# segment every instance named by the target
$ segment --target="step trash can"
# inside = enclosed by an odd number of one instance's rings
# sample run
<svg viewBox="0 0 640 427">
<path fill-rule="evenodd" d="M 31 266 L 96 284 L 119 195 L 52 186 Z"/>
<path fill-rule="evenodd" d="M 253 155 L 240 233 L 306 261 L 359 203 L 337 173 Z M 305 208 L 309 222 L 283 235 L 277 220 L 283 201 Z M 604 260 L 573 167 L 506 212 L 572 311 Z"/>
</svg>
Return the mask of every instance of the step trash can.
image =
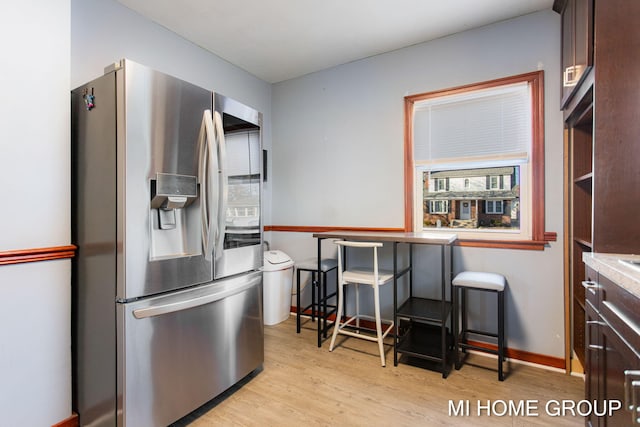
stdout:
<svg viewBox="0 0 640 427">
<path fill-rule="evenodd" d="M 294 262 L 288 255 L 281 251 L 277 250 L 264 251 L 264 264 L 262 268 L 263 274 L 263 316 L 265 325 L 274 325 L 285 321 L 289 316 L 291 305 L 291 296 L 293 276 L 293 270 Z"/>
</svg>

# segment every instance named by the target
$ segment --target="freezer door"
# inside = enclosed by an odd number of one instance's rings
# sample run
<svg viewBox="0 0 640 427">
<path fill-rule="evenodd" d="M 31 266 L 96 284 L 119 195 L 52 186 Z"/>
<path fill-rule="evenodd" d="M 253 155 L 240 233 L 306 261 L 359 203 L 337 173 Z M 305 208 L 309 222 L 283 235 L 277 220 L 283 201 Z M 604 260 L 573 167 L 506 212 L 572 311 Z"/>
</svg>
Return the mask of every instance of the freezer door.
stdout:
<svg viewBox="0 0 640 427">
<path fill-rule="evenodd" d="M 255 272 L 246 275 L 143 301 L 118 305 L 118 316 L 123 335 L 119 338 L 122 362 L 118 370 L 120 401 L 118 425 L 130 427 L 165 426 L 179 419 L 221 393 L 261 365 L 264 359 L 264 337 L 262 317 L 262 274 Z"/>
<path fill-rule="evenodd" d="M 207 241 L 203 234 L 208 226 L 202 215 L 211 207 L 204 205 L 203 194 L 205 187 L 215 191 L 215 185 L 205 186 L 202 179 L 201 167 L 217 168 L 215 153 L 203 150 L 207 140 L 212 138 L 212 92 L 128 60 L 123 60 L 120 68 L 116 70 L 117 92 L 117 236 L 118 248 L 117 269 L 118 273 L 117 298 L 124 300 L 161 293 L 211 281 L 213 277 L 212 258 L 207 257 L 203 248 Z M 217 193 L 211 192 L 208 196 L 209 204 L 217 206 Z M 207 175 L 217 179 L 216 173 Z"/>
<path fill-rule="evenodd" d="M 255 110 L 236 101 L 216 93 L 214 97 L 215 117 L 225 136 L 217 142 L 222 146 L 220 159 L 222 182 L 225 186 L 221 192 L 219 220 L 217 232 L 218 239 L 215 250 L 214 278 L 220 278 L 246 271 L 258 269 L 262 264 L 262 214 L 261 207 L 262 173 L 261 114 Z"/>
</svg>

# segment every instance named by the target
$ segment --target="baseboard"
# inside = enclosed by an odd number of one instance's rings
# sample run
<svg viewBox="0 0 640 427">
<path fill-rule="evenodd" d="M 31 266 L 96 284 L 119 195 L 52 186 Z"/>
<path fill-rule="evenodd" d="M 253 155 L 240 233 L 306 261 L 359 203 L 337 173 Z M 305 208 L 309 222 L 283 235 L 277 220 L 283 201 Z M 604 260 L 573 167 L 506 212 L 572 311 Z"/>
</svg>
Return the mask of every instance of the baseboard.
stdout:
<svg viewBox="0 0 640 427">
<path fill-rule="evenodd" d="M 505 357 L 521 361 L 563 370 L 565 369 L 565 359 L 557 357 L 534 353 L 516 349 L 506 348 L 505 351 Z M 498 351 L 497 350 L 497 345 L 490 343 L 468 340 L 469 343 L 479 347 Z M 375 323 L 363 320 L 360 322 L 365 328 L 374 329 L 375 331 Z M 295 315 L 296 311 L 296 307 L 291 305 L 290 309 L 291 313 Z M 307 316 L 311 316 L 311 310 L 307 310 L 301 314 Z M 335 314 L 331 314 L 328 319 L 335 322 Z"/>
<path fill-rule="evenodd" d="M 574 355 L 575 356 L 570 359 L 571 363 L 571 370 L 570 370 L 572 375 L 584 375 L 585 370 L 579 359 Z"/>
<path fill-rule="evenodd" d="M 68 418 L 53 425 L 52 427 L 78 427 L 79 425 L 78 415 L 74 413 Z"/>
<path fill-rule="evenodd" d="M 516 349 L 505 348 L 505 357 L 523 361 L 539 365 L 565 370 L 565 359 L 551 356 L 534 353 Z M 478 341 L 468 340 L 469 344 L 483 348 L 497 351 L 497 345 Z"/>
</svg>

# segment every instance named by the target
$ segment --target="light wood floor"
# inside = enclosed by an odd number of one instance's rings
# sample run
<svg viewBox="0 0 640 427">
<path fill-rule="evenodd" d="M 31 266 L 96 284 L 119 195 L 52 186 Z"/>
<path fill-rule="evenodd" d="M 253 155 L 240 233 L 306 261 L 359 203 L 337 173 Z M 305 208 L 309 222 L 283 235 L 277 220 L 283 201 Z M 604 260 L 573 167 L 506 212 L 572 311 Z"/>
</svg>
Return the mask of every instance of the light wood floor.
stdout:
<svg viewBox="0 0 640 427">
<path fill-rule="evenodd" d="M 265 360 L 263 369 L 251 375 L 232 388 L 174 425 L 179 426 L 199 427 L 212 426 L 513 426 L 584 426 L 584 419 L 578 416 L 550 417 L 545 409 L 546 402 L 569 400 L 577 402 L 584 399 L 584 383 L 581 378 L 516 363 L 505 363 L 506 380 L 502 383 L 497 380 L 496 359 L 472 354 L 460 371 L 453 370 L 445 380 L 440 373 L 404 364 L 393 367 L 393 349 L 387 346 L 387 367 L 380 367 L 376 343 L 340 336 L 339 345 L 332 353 L 328 351 L 329 341 L 325 341 L 322 348 L 316 346 L 315 323 L 306 322 L 300 335 L 295 333 L 295 317 L 291 316 L 288 321 L 265 328 Z M 478 401 L 485 406 L 488 400 L 497 402 L 495 408 L 499 414 L 505 411 L 504 403 L 517 405 L 526 400 L 536 401 L 535 417 L 526 417 L 514 410 L 516 415 L 488 416 L 486 409 L 478 416 Z M 456 404 L 461 400 L 469 402 L 469 417 L 449 415 L 449 400 Z"/>
</svg>

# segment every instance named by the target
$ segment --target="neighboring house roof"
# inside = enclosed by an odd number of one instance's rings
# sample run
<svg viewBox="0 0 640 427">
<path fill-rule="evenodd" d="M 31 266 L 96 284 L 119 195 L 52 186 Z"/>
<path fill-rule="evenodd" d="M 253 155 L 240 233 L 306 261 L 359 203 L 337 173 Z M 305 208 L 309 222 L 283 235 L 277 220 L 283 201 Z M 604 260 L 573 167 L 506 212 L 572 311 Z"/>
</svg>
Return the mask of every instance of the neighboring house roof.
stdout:
<svg viewBox="0 0 640 427">
<path fill-rule="evenodd" d="M 450 191 L 428 192 L 424 194 L 424 199 L 435 200 L 493 200 L 491 199 L 502 200 L 515 199 L 519 197 L 518 186 L 511 190 L 496 190 L 474 191 Z"/>
<path fill-rule="evenodd" d="M 484 168 L 474 169 L 452 170 L 432 172 L 430 174 L 430 178 L 442 178 L 465 177 L 481 177 L 485 176 L 506 175 L 510 175 L 514 174 L 514 167 L 500 167 L 498 168 Z"/>
</svg>

